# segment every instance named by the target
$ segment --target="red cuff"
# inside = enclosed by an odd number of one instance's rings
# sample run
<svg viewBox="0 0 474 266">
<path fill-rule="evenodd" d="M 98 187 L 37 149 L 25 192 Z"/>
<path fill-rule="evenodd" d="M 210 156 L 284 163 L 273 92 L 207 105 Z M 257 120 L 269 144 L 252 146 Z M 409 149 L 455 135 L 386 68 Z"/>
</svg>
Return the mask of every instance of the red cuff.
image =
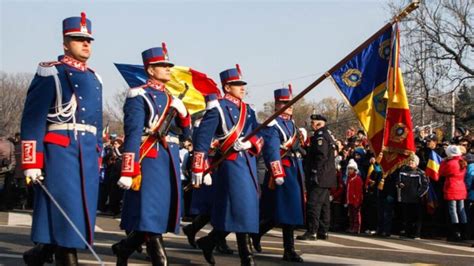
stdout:
<svg viewBox="0 0 474 266">
<path fill-rule="evenodd" d="M 190 126 L 191 124 L 191 117 L 189 113 L 189 111 L 185 117 L 182 117 L 179 113 L 178 115 L 179 119 L 179 123 L 180 127 L 185 128 Z"/>
<path fill-rule="evenodd" d="M 104 158 L 100 157 L 99 156 L 98 161 L 99 169 L 102 168 L 102 159 Z"/>
<path fill-rule="evenodd" d="M 123 153 L 122 162 L 122 168 L 121 175 L 123 176 L 134 177 L 139 175 L 140 173 L 140 166 L 138 161 L 135 161 L 135 153 Z"/>
<path fill-rule="evenodd" d="M 43 161 L 44 156 L 42 152 L 36 152 L 37 148 L 37 142 L 34 140 L 25 140 L 21 142 L 22 152 L 22 169 L 28 169 L 37 168 L 42 169 L 44 164 Z"/>
<path fill-rule="evenodd" d="M 252 143 L 252 148 L 248 150 L 251 155 L 257 156 L 261 151 L 264 143 L 263 138 L 254 136 L 248 140 Z"/>
<path fill-rule="evenodd" d="M 205 153 L 203 152 L 194 152 L 193 156 L 192 167 L 192 172 L 197 173 L 205 172 L 204 171 L 205 165 L 205 161 L 204 156 L 205 158 Z"/>
<path fill-rule="evenodd" d="M 271 172 L 273 178 L 277 178 L 281 177 L 283 178 L 286 176 L 280 161 L 278 160 L 276 161 L 270 162 L 270 166 Z"/>
</svg>

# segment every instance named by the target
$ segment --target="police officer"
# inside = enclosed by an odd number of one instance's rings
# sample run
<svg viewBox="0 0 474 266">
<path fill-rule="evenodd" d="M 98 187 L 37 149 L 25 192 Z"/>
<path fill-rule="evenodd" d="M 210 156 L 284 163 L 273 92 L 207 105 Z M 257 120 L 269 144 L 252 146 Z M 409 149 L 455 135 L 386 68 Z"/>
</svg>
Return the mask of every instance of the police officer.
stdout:
<svg viewBox="0 0 474 266">
<path fill-rule="evenodd" d="M 335 187 L 337 183 L 335 164 L 335 144 L 334 140 L 326 126 L 326 117 L 315 113 L 311 117 L 311 126 L 315 134 L 311 137 L 307 155 L 305 159 L 306 179 L 307 203 L 307 231 L 296 238 L 300 240 L 315 240 L 317 235 L 318 239 L 327 239 L 327 234 L 330 223 L 330 208 L 329 189 Z"/>
<path fill-rule="evenodd" d="M 243 141 L 243 138 L 258 126 L 255 113 L 243 100 L 246 82 L 242 78 L 240 69 L 237 64 L 236 68 L 229 69 L 220 73 L 223 90 L 225 94 L 212 109 L 207 110 L 194 137 L 193 143 L 195 148 L 193 157 L 192 174 L 193 184 L 198 187 L 209 177 L 203 176 L 210 145 L 213 138 L 219 140 L 218 152 L 217 157 L 232 148 L 232 154 L 221 163 L 213 175 L 217 177 L 213 180 L 214 194 L 214 203 L 211 214 L 211 223 L 215 229 L 210 233 L 197 241 L 197 245 L 201 248 L 206 259 L 211 264 L 215 263 L 212 253 L 218 241 L 224 237 L 229 232 L 236 232 L 239 253 L 242 265 L 253 265 L 254 261 L 249 239 L 249 233 L 257 233 L 259 216 L 258 185 L 255 156 L 260 152 L 263 141 L 255 136 L 248 141 Z"/>
<path fill-rule="evenodd" d="M 279 116 L 272 121 L 262 133 L 264 140 L 263 154 L 268 171 L 263 184 L 261 203 L 261 217 L 259 233 L 252 237 L 254 248 L 261 253 L 260 238 L 273 227 L 278 224 L 282 225 L 284 251 L 283 260 L 295 262 L 303 262 L 303 259 L 295 252 L 294 245 L 294 228 L 295 226 L 304 224 L 304 177 L 299 132 L 292 118 L 293 107 L 289 107 Z M 283 88 L 274 91 L 275 105 L 276 110 L 282 108 L 292 97 L 290 88 Z"/>
<path fill-rule="evenodd" d="M 91 55 L 92 43 L 91 22 L 83 12 L 79 17 L 71 17 L 63 20 L 63 40 L 64 56 L 60 56 L 58 61 L 40 63 L 37 71 L 28 91 L 21 123 L 22 155 L 22 165 L 25 176 L 35 183 L 42 182 L 79 230 L 84 238 L 92 245 L 95 224 L 98 190 L 100 157 L 102 124 L 102 86 L 99 76 L 86 64 Z M 46 262 L 51 262 L 54 249 L 56 253 L 56 264 L 61 265 L 77 265 L 76 247 L 83 249 L 87 247 L 63 215 L 40 187 L 35 185 L 35 193 L 31 239 L 37 244 L 34 248 L 25 252 L 23 256 L 25 263 L 29 265 L 41 265 Z"/>
<path fill-rule="evenodd" d="M 179 233 L 181 188 L 179 157 L 179 137 L 186 137 L 190 132 L 190 125 L 191 121 L 189 113 L 181 100 L 170 95 L 165 88 L 165 83 L 171 79 L 171 68 L 173 64 L 168 59 L 168 53 L 164 42 L 161 47 L 150 48 L 142 53 L 142 57 L 148 80 L 143 86 L 129 89 L 124 108 L 124 129 L 125 133 L 124 150 L 122 154 L 122 170 L 118 185 L 125 190 L 123 201 L 122 219 L 120 224 L 121 228 L 129 233 L 126 239 L 120 241 L 112 246 L 113 253 L 117 256 L 117 265 L 126 265 L 129 256 L 146 240 L 146 246 L 153 265 L 169 265 L 163 242 L 162 234 L 168 232 Z M 168 132 L 161 131 L 168 115 L 176 114 L 172 120 L 170 128 L 175 129 Z"/>
</svg>

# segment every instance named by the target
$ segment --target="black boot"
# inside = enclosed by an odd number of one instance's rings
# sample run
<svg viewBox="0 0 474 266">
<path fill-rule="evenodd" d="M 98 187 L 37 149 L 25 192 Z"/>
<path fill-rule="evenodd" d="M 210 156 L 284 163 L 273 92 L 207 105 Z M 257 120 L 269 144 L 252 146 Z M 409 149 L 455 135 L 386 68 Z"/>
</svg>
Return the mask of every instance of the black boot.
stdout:
<svg viewBox="0 0 474 266">
<path fill-rule="evenodd" d="M 53 255 L 55 250 L 55 246 L 50 244 L 38 244 L 32 248 L 28 250 L 23 253 L 23 259 L 26 265 L 31 266 L 41 266 L 45 263 L 52 263 L 53 261 Z"/>
<path fill-rule="evenodd" d="M 261 253 L 262 251 L 261 242 L 261 238 L 270 230 L 274 227 L 274 226 L 273 222 L 269 221 L 264 221 L 260 223 L 259 228 L 259 233 L 257 234 L 251 234 L 252 242 L 253 246 L 258 253 Z"/>
<path fill-rule="evenodd" d="M 56 266 L 77 266 L 79 265 L 77 255 L 76 249 L 74 248 L 69 248 L 57 246 L 55 253 Z"/>
<path fill-rule="evenodd" d="M 216 247 L 216 249 L 219 253 L 228 255 L 232 255 L 234 252 L 227 244 L 226 238 L 225 237 L 229 234 L 226 234 L 219 237 Z"/>
<path fill-rule="evenodd" d="M 213 255 L 213 251 L 218 242 L 220 238 L 224 237 L 228 234 L 213 229 L 207 236 L 201 238 L 196 241 L 197 246 L 201 249 L 206 260 L 209 264 L 213 265 L 215 264 L 215 260 Z"/>
<path fill-rule="evenodd" d="M 210 216 L 208 215 L 198 215 L 192 222 L 192 223 L 184 227 L 183 228 L 183 232 L 187 237 L 189 243 L 192 247 L 196 248 L 197 246 L 195 241 L 195 237 L 198 231 L 199 232 L 210 220 Z"/>
<path fill-rule="evenodd" d="M 238 247 L 241 264 L 243 266 L 247 266 L 256 265 L 256 264 L 253 257 L 252 248 L 251 246 L 249 234 L 245 233 L 236 233 Z"/>
<path fill-rule="evenodd" d="M 316 240 L 316 234 L 314 233 L 312 233 L 308 231 L 307 230 L 304 234 L 296 237 L 297 240 Z"/>
<path fill-rule="evenodd" d="M 450 231 L 448 236 L 447 241 L 454 242 L 458 242 L 462 241 L 461 234 L 459 228 L 459 224 L 457 223 L 451 223 L 449 232 Z"/>
<path fill-rule="evenodd" d="M 282 229 L 283 229 L 283 239 L 284 253 L 283 260 L 285 261 L 302 263 L 304 262 L 302 258 L 295 252 L 294 245 L 294 226 L 290 225 L 284 225 Z"/>
<path fill-rule="evenodd" d="M 146 248 L 147 252 L 151 259 L 152 263 L 153 266 L 167 266 L 169 265 L 168 260 L 163 241 L 162 235 L 161 234 L 159 235 L 155 235 L 149 238 L 149 239 L 146 244 Z"/>
<path fill-rule="evenodd" d="M 112 250 L 114 255 L 116 255 L 117 259 L 116 265 L 119 266 L 126 266 L 129 257 L 138 247 L 142 245 L 145 240 L 145 233 L 143 232 L 132 232 L 127 235 L 127 238 L 122 240 L 116 244 L 112 245 Z"/>
</svg>

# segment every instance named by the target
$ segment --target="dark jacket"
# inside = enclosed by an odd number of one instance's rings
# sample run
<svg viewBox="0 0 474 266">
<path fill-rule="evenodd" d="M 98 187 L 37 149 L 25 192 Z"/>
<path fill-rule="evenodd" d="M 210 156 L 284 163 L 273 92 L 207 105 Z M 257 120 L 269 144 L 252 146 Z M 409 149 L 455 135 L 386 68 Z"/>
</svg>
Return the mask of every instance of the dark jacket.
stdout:
<svg viewBox="0 0 474 266">
<path fill-rule="evenodd" d="M 315 185 L 322 188 L 332 188 L 337 186 L 336 170 L 335 165 L 335 156 L 334 151 L 335 144 L 333 138 L 328 131 L 326 127 L 323 127 L 316 131 L 310 140 L 310 143 L 305 161 L 306 177 L 307 185 Z"/>
<path fill-rule="evenodd" d="M 403 166 L 400 171 L 398 179 L 396 184 L 397 188 L 398 196 L 398 201 L 404 203 L 420 203 L 422 197 L 428 192 L 429 184 L 429 179 L 425 175 L 423 171 L 418 168 L 417 169 L 413 169 L 407 166 Z"/>
</svg>

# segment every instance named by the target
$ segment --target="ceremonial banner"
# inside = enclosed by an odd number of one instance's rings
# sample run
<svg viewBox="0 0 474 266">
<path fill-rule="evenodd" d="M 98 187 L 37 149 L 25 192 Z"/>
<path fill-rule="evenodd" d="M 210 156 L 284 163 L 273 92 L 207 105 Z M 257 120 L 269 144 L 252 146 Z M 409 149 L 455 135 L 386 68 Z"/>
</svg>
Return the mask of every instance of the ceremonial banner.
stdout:
<svg viewBox="0 0 474 266">
<path fill-rule="evenodd" d="M 177 96 L 185 90 L 184 82 L 188 85 L 189 89 L 183 99 L 185 105 L 191 115 L 205 109 L 206 105 L 204 97 L 209 94 L 217 94 L 220 98 L 220 91 L 214 81 L 206 75 L 200 72 L 194 70 L 188 67 L 178 66 L 171 67 L 171 75 L 172 79 L 166 83 L 166 87 L 172 95 Z M 145 84 L 147 80 L 147 76 L 142 65 L 120 64 L 115 64 L 115 65 L 130 87 L 137 87 Z"/>
<path fill-rule="evenodd" d="M 347 102 L 353 109 L 363 128 L 367 133 L 368 139 L 373 151 L 376 155 L 383 151 L 384 155 L 380 163 L 385 175 L 389 174 L 409 156 L 415 150 L 411 119 L 400 70 L 398 66 L 398 31 L 395 25 L 394 29 L 390 26 L 341 67 L 330 74 L 333 81 Z"/>
<path fill-rule="evenodd" d="M 385 121 L 386 111 L 386 101 L 384 98 L 386 91 L 387 79 L 390 57 L 390 46 L 392 33 L 392 29 L 390 27 L 340 68 L 331 74 L 332 80 L 347 102 L 353 109 L 363 128 L 367 133 L 368 140 L 373 150 L 376 155 L 382 151 Z"/>
</svg>

